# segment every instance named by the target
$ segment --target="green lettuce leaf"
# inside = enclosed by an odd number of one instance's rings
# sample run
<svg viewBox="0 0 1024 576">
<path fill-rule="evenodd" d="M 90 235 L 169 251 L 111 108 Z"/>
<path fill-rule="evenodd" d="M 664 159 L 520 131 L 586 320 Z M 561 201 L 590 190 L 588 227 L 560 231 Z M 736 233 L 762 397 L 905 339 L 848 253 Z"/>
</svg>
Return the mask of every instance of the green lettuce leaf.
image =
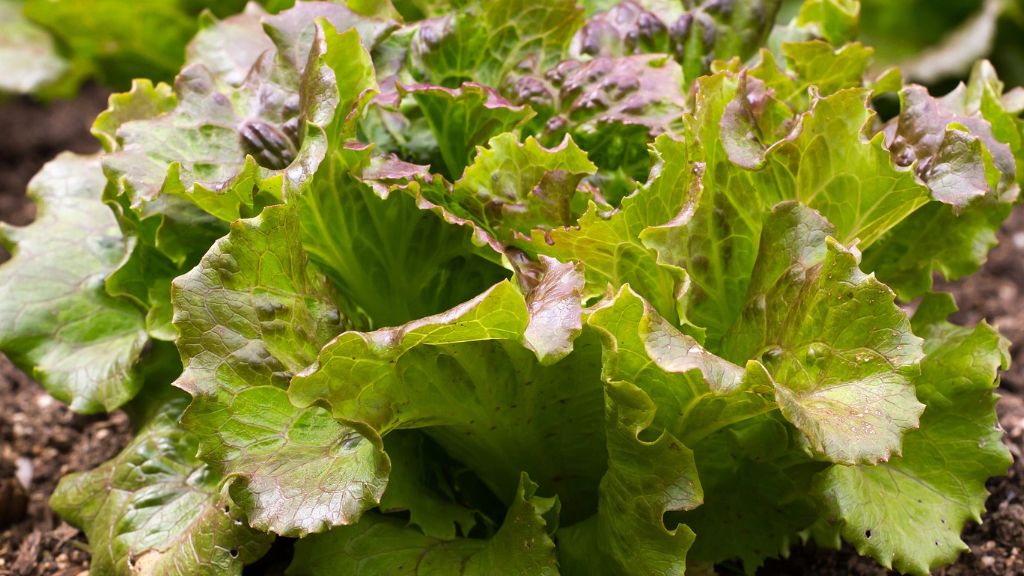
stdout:
<svg viewBox="0 0 1024 576">
<path fill-rule="evenodd" d="M 506 574 L 512 576 L 557 576 L 559 572 L 553 542 L 547 533 L 557 527 L 558 499 L 537 497 L 537 486 L 523 474 L 501 529 L 490 540 L 468 539 L 442 540 L 425 535 L 396 519 L 380 515 L 369 515 L 358 524 L 305 539 L 297 544 L 295 558 L 287 572 L 288 576 L 371 576 L 381 574 L 417 576 L 449 575 L 458 576 L 487 576 L 493 574 Z"/>
<path fill-rule="evenodd" d="M 375 506 L 384 490 L 390 465 L 374 431 L 337 422 L 321 407 L 295 408 L 283 388 L 291 377 L 314 361 L 320 347 L 343 327 L 323 276 L 311 269 L 302 248 L 297 215 L 287 205 L 267 208 L 259 218 L 234 222 L 230 235 L 217 242 L 198 267 L 174 282 L 175 323 L 180 333 L 178 344 L 187 367 L 176 384 L 195 398 L 183 417 L 183 426 L 198 437 L 201 457 L 228 482 L 233 499 L 245 510 L 250 526 L 284 535 L 303 535 L 354 522 L 363 510 Z"/>
<path fill-rule="evenodd" d="M 814 461 L 801 449 L 802 437 L 776 412 L 759 416 L 730 426 L 708 437 L 695 446 L 694 453 L 705 495 L 703 504 L 694 510 L 668 516 L 672 520 L 684 523 L 698 535 L 688 555 L 688 564 L 704 563 L 712 564 L 739 558 L 746 573 L 753 574 L 767 558 L 786 555 L 792 544 L 801 542 L 799 534 L 814 524 L 821 514 L 818 504 L 810 495 L 815 477 L 827 464 Z"/>
<path fill-rule="evenodd" d="M 686 553 L 695 538 L 693 532 L 686 526 L 666 527 L 663 519 L 667 512 L 692 509 L 702 503 L 703 495 L 692 451 L 666 431 L 652 441 L 640 439 L 641 434 L 654 420 L 656 410 L 654 402 L 639 388 L 625 382 L 606 387 L 606 398 L 609 429 L 607 438 L 608 452 L 608 470 L 601 481 L 597 515 L 558 532 L 559 558 L 563 573 L 568 576 L 635 573 L 681 575 L 686 571 Z"/>
<path fill-rule="evenodd" d="M 43 29 L 29 21 L 22 13 L 23 4 L 22 0 L 1 0 L 0 5 L 0 65 L 0 93 L 4 92 L 20 94 L 36 93 L 55 84 L 68 72 L 69 65 L 58 52 L 52 37 Z"/>
<path fill-rule="evenodd" d="M 241 575 L 243 566 L 259 558 L 269 549 L 272 538 L 249 527 L 242 512 L 221 487 L 220 477 L 196 457 L 197 439 L 176 424 L 184 402 L 176 401 L 166 405 L 119 455 L 92 471 L 75 473 L 62 479 L 51 500 L 51 506 L 68 521 L 84 530 L 90 541 L 92 572 L 115 576 L 130 576 L 138 574 L 158 574 L 172 576 L 208 576 Z"/>
<path fill-rule="evenodd" d="M 834 466 L 819 477 L 816 489 L 826 504 L 832 522 L 838 522 L 844 539 L 853 544 L 859 553 L 872 556 L 885 566 L 907 573 L 925 575 L 939 566 L 952 562 L 967 546 L 959 539 L 966 520 L 980 521 L 988 494 L 985 484 L 988 478 L 1003 474 L 1011 463 L 994 411 L 996 397 L 993 393 L 999 368 L 1009 363 L 1008 344 L 993 328 L 984 323 L 972 329 L 954 326 L 939 319 L 956 310 L 951 301 L 928 296 L 915 318 L 915 329 L 925 340 L 925 356 L 920 375 L 915 380 L 918 396 L 926 405 L 919 430 L 910 431 L 905 437 L 901 456 L 875 466 Z"/>
<path fill-rule="evenodd" d="M 794 203 L 779 204 L 765 224 L 744 311 L 722 340 L 722 356 L 732 360 L 760 359 L 774 383 L 775 398 L 783 415 L 801 431 L 815 452 L 836 463 L 881 462 L 898 453 L 904 432 L 917 427 L 923 406 L 916 400 L 912 383 L 921 358 L 920 340 L 912 334 L 906 314 L 894 304 L 891 290 L 858 268 L 859 254 L 828 237 L 835 231 L 818 213 Z"/>
<path fill-rule="evenodd" d="M 561 60 L 573 35 L 582 23 L 582 12 L 573 0 L 553 0 L 541 3 L 524 0 L 472 0 L 454 12 L 423 22 L 417 30 L 411 46 L 410 61 L 416 79 L 436 85 L 455 88 L 467 81 L 477 82 L 503 91 L 519 77 L 544 71 Z"/>
<path fill-rule="evenodd" d="M 293 379 L 288 395 L 298 406 L 327 401 L 337 419 L 366 423 L 384 436 L 394 429 L 421 428 L 456 459 L 474 471 L 503 502 L 511 502 L 520 470 L 537 479 L 542 494 L 559 494 L 567 521 L 591 515 L 604 465 L 604 452 L 599 447 L 605 428 L 599 366 L 600 344 L 595 335 L 582 330 L 578 270 L 553 263 L 525 297 L 510 281 L 501 282 L 479 296 L 448 311 L 400 326 L 367 333 L 346 332 L 324 347 L 315 365 Z"/>
<path fill-rule="evenodd" d="M 3 225 L 0 236 L 14 257 L 0 268 L 0 348 L 14 363 L 31 374 L 55 397 L 70 404 L 73 410 L 85 413 L 112 411 L 130 400 L 143 384 L 133 368 L 147 341 L 143 312 L 131 303 L 111 296 L 104 289 L 104 280 L 117 268 L 129 248 L 110 209 L 100 199 L 105 182 L 98 157 L 63 154 L 47 164 L 29 185 L 29 195 L 39 204 L 36 222 L 21 229 Z"/>
<path fill-rule="evenodd" d="M 568 137 L 556 148 L 547 148 L 531 137 L 520 143 L 513 133 L 504 133 L 492 139 L 485 148 L 480 148 L 474 161 L 454 185 L 450 200 L 457 206 L 452 211 L 467 215 L 501 240 L 509 240 L 517 233 L 526 235 L 539 228 L 543 231 L 559 226 L 568 226 L 574 222 L 573 206 L 578 187 L 583 177 L 596 171 L 596 167 L 588 159 L 586 154 Z"/>
<path fill-rule="evenodd" d="M 134 78 L 143 77 L 167 80 L 176 74 L 182 63 L 184 47 L 197 28 L 195 16 L 199 12 L 187 10 L 183 1 L 148 1 L 125 3 L 114 0 L 58 1 L 40 0 L 24 0 L 24 12 L 29 19 L 53 33 L 68 50 L 73 66 L 83 68 L 96 75 L 105 83 L 120 86 L 128 85 Z M 235 1 L 236 10 L 242 7 L 242 3 Z"/>
<path fill-rule="evenodd" d="M 371 159 L 367 147 L 344 148 L 324 162 L 309 187 L 291 201 L 298 206 L 303 246 L 311 260 L 319 265 L 337 288 L 341 309 L 359 328 L 393 326 L 445 310 L 473 297 L 508 274 L 493 262 L 497 255 L 488 248 L 480 254 L 471 228 L 450 225 L 432 211 L 421 209 L 414 192 L 403 190 L 440 187 L 442 195 L 448 193 L 442 179 L 425 174 L 422 167 L 387 158 Z"/>
<path fill-rule="evenodd" d="M 424 535 L 441 540 L 453 540 L 459 531 L 462 535 L 467 535 L 477 523 L 475 511 L 452 500 L 451 495 L 441 484 L 440 477 L 444 475 L 444 459 L 439 450 L 420 433 L 413 431 L 397 431 L 388 435 L 384 445 L 392 465 L 387 488 L 380 502 L 380 510 L 387 513 L 409 511 L 409 523 L 418 527 Z"/>
<path fill-rule="evenodd" d="M 810 526 L 818 516 L 813 503 L 807 496 L 813 474 L 825 466 L 813 463 L 801 448 L 800 434 L 779 415 L 769 383 L 764 380 L 762 367 L 750 362 L 746 370 L 706 351 L 696 341 L 662 320 L 650 305 L 633 292 L 623 289 L 611 302 L 596 309 L 588 320 L 588 325 L 600 329 L 605 337 L 604 378 L 612 384 L 627 382 L 642 389 L 658 407 L 653 426 L 691 446 L 704 495 L 703 503 L 695 509 L 666 515 L 666 524 L 681 523 L 697 534 L 687 558 L 711 564 L 741 557 L 748 572 L 756 568 L 764 559 L 785 551 L 797 532 Z M 785 506 L 787 514 L 779 514 L 779 505 Z M 754 486 L 749 483 L 751 477 L 760 478 Z"/>
<path fill-rule="evenodd" d="M 811 33 L 812 35 L 823 39 L 835 46 L 839 46 L 853 40 L 857 36 L 861 4 L 860 0 L 807 0 L 802 3 L 795 24 Z M 868 43 L 873 46 L 873 42 Z"/>
<path fill-rule="evenodd" d="M 411 94 L 424 114 L 436 138 L 444 164 L 446 176 L 453 180 L 461 176 L 465 168 L 472 163 L 476 148 L 487 143 L 491 138 L 510 131 L 531 118 L 534 114 L 529 108 L 514 105 L 504 99 L 491 88 L 473 83 L 467 83 L 455 89 L 419 84 L 398 87 L 401 94 Z"/>
</svg>

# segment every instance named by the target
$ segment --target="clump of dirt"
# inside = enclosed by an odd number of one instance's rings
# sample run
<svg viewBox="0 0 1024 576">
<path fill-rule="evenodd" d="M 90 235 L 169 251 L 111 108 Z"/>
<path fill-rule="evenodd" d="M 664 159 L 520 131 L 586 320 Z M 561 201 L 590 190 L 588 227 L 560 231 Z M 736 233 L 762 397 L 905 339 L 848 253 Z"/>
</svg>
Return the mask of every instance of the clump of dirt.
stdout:
<svg viewBox="0 0 1024 576">
<path fill-rule="evenodd" d="M 0 444 L 0 459 L 7 462 L 8 475 L 0 480 L 24 485 L 27 493 L 27 510 L 23 518 L 0 532 L 0 576 L 76 576 L 88 567 L 87 547 L 79 531 L 60 520 L 48 505 L 48 499 L 60 478 L 72 472 L 91 469 L 117 454 L 132 436 L 127 417 L 121 412 L 100 416 L 85 416 L 74 414 L 63 404 L 53 399 L 38 385 L 0 356 Z"/>
</svg>

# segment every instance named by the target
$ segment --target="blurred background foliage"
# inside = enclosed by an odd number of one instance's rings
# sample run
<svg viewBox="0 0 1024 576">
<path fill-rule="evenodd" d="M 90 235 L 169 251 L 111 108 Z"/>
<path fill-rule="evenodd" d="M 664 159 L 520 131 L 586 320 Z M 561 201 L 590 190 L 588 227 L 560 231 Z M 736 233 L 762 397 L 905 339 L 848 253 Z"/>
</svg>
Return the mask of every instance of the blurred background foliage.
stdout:
<svg viewBox="0 0 1024 576">
<path fill-rule="evenodd" d="M 0 0 L 0 93 L 31 94 L 43 99 L 74 96 L 81 83 L 91 78 L 114 90 L 126 90 L 134 77 L 146 77 L 159 81 L 171 81 L 184 60 L 186 43 L 207 20 L 199 16 L 206 11 L 219 18 L 245 10 L 245 0 Z M 860 41 L 875 48 L 875 72 L 898 64 L 907 80 L 927 85 L 936 93 L 946 92 L 967 75 L 974 60 L 989 58 L 1008 87 L 1024 85 L 1024 0 L 860 0 Z M 393 0 L 398 13 L 412 19 L 430 16 L 447 3 L 418 0 Z M 786 0 L 776 22 L 788 22 L 796 13 L 803 0 Z M 291 6 L 295 0 L 258 0 L 268 12 L 277 12 Z M 368 3 L 364 0 L 344 0 L 350 9 L 359 12 Z"/>
</svg>

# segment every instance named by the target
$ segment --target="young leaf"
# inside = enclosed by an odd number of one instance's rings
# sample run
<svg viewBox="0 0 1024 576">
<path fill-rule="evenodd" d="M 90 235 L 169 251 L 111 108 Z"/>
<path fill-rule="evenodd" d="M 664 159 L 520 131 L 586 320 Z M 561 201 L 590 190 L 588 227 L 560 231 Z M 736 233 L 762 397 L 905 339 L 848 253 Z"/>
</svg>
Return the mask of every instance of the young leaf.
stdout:
<svg viewBox="0 0 1024 576">
<path fill-rule="evenodd" d="M 477 147 L 486 144 L 491 138 L 514 129 L 534 116 L 534 112 L 528 108 L 514 105 L 503 98 L 492 88 L 472 83 L 466 83 L 458 88 L 453 89 L 423 84 L 399 87 L 399 94 L 411 94 L 423 112 L 436 138 L 445 167 L 445 175 L 452 180 L 459 178 L 466 167 L 472 163 Z"/>
<path fill-rule="evenodd" d="M 653 441 L 641 440 L 640 435 L 654 420 L 656 409 L 654 403 L 641 389 L 626 383 L 612 384 L 606 388 L 606 406 L 608 422 L 608 470 L 601 481 L 597 516 L 559 532 L 559 558 L 564 574 L 570 576 L 640 573 L 682 575 L 686 569 L 686 553 L 695 538 L 693 533 L 686 525 L 667 529 L 663 518 L 667 512 L 692 509 L 702 503 L 703 495 L 692 452 L 666 431 Z"/>
<path fill-rule="evenodd" d="M 583 177 L 596 171 L 596 167 L 587 159 L 587 155 L 568 137 L 556 148 L 547 148 L 531 137 L 520 143 L 512 133 L 504 133 L 492 139 L 485 148 L 480 148 L 474 162 L 454 185 L 452 200 L 459 206 L 454 211 L 467 214 L 501 240 L 511 239 L 515 233 L 528 234 L 538 228 L 545 230 L 559 226 L 570 226 L 575 219 L 572 210 L 573 200 L 579 184 Z"/>
<path fill-rule="evenodd" d="M 632 195 L 623 199 L 620 208 L 610 214 L 602 214 L 596 204 L 591 202 L 586 213 L 579 219 L 577 227 L 554 229 L 544 234 L 533 234 L 529 244 L 518 244 L 531 252 L 546 255 L 564 261 L 575 260 L 583 264 L 587 282 L 585 295 L 589 298 L 602 296 L 608 287 L 616 287 L 628 283 L 648 300 L 666 318 L 677 319 L 677 298 L 685 276 L 677 269 L 661 266 L 656 262 L 656 254 L 641 241 L 641 232 L 648 227 L 668 221 L 688 204 L 701 183 L 699 175 L 704 166 L 689 160 L 690 154 L 687 144 L 665 136 L 658 138 L 651 151 L 655 166 L 649 183 Z"/>
<path fill-rule="evenodd" d="M 339 302 L 346 315 L 359 327 L 395 326 L 445 310 L 475 296 L 508 274 L 492 261 L 498 257 L 491 249 L 478 250 L 474 245 L 476 240 L 470 228 L 451 225 L 430 210 L 422 209 L 413 192 L 391 189 L 413 187 L 418 189 L 441 187 L 441 194 L 448 193 L 441 178 L 423 174 L 423 167 L 387 160 L 378 163 L 368 159 L 368 149 L 346 149 L 325 160 L 310 186 L 291 200 L 298 210 L 303 247 L 309 256 L 328 276 L 339 294 Z"/>
<path fill-rule="evenodd" d="M 553 544 L 547 532 L 554 529 L 558 513 L 558 499 L 537 497 L 537 486 L 523 473 L 502 528 L 490 540 L 460 539 L 445 541 L 425 535 L 393 518 L 379 515 L 369 515 L 357 525 L 338 529 L 300 541 L 296 549 L 295 559 L 287 571 L 288 576 L 374 576 L 380 574 L 399 576 L 487 576 L 498 573 L 513 576 L 557 576 L 559 572 Z"/>
</svg>

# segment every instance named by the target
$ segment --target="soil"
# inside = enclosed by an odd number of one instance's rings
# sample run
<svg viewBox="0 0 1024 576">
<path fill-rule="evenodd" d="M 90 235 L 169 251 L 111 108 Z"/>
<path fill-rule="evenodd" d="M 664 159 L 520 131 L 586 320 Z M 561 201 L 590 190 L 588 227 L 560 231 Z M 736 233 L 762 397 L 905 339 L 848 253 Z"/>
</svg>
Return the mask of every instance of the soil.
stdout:
<svg viewBox="0 0 1024 576">
<path fill-rule="evenodd" d="M 59 478 L 67 473 L 92 468 L 117 453 L 132 437 L 128 419 L 123 413 L 88 417 L 74 414 L 0 355 L 0 576 L 88 576 L 88 548 L 82 533 L 58 519 L 46 503 Z M 955 293 L 962 310 L 954 320 L 971 324 L 986 319 L 1011 340 L 1014 366 L 1003 375 L 998 412 L 1015 463 L 1006 476 L 989 481 L 990 496 L 983 524 L 967 526 L 963 536 L 971 549 L 953 565 L 936 573 L 943 576 L 1024 576 L 1024 350 L 1024 206 L 1020 206 L 1002 229 L 999 244 L 981 271 L 965 281 L 943 285 Z M 0 187 L 0 221 L 21 225 L 31 222 L 36 208 L 24 195 L 25 184 L 41 165 L 64 149 L 85 153 L 99 149 L 87 130 L 93 117 L 105 107 L 106 92 L 88 86 L 77 100 L 44 105 L 24 98 L 0 103 Z M 761 576 L 838 575 L 873 576 L 890 572 L 850 550 L 830 551 L 808 547 L 793 550 L 788 559 L 771 561 L 757 573 Z M 279 568 L 262 566 L 247 573 L 279 573 Z M 0 247 L 0 263 L 8 257 Z"/>
</svg>

